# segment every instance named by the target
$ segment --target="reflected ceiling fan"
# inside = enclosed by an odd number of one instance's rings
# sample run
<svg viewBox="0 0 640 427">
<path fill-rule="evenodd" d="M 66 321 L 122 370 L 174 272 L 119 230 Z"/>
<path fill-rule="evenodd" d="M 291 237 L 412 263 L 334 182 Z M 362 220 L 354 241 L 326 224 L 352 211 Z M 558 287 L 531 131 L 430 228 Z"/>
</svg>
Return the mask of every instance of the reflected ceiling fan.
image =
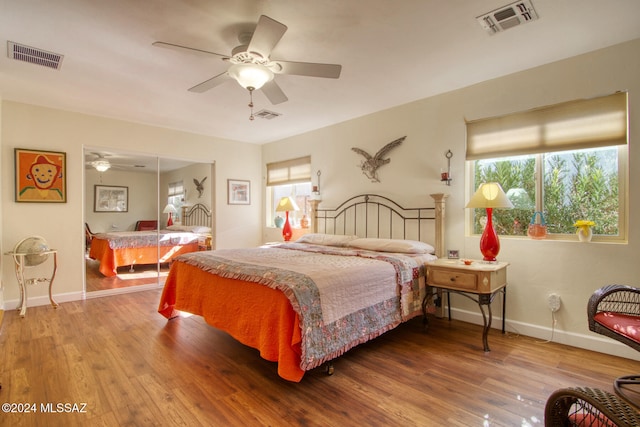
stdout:
<svg viewBox="0 0 640 427">
<path fill-rule="evenodd" d="M 142 168 L 146 166 L 137 164 L 117 163 L 108 160 L 107 157 L 111 157 L 110 154 L 95 152 L 90 152 L 85 158 L 85 164 L 94 168 L 99 172 L 105 172 L 111 168 L 119 169 Z"/>
<path fill-rule="evenodd" d="M 262 14 L 259 19 L 256 27 L 253 33 L 242 33 L 237 37 L 241 44 L 233 49 L 230 56 L 165 42 L 157 41 L 152 45 L 179 51 L 217 56 L 231 64 L 228 70 L 190 88 L 189 91 L 200 93 L 207 91 L 229 80 L 234 79 L 244 88 L 250 92 L 250 103 L 251 113 L 250 120 L 253 120 L 253 109 L 252 94 L 254 90 L 261 90 L 273 105 L 288 101 L 287 97 L 274 79 L 274 74 L 284 74 L 328 78 L 339 78 L 342 66 L 334 64 L 295 62 L 271 59 L 270 54 L 287 30 L 287 26 Z"/>
</svg>

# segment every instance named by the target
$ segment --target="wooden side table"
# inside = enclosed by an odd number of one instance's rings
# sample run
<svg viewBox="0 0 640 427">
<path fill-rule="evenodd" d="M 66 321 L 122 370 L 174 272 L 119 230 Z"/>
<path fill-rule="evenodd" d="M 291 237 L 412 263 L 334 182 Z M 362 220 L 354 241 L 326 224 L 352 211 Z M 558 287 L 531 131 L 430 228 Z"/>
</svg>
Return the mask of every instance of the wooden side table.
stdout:
<svg viewBox="0 0 640 427">
<path fill-rule="evenodd" d="M 450 292 L 460 294 L 478 303 L 483 319 L 484 326 L 482 336 L 484 351 L 489 352 L 488 335 L 492 321 L 491 303 L 497 294 L 502 293 L 503 298 L 502 311 L 502 333 L 505 333 L 506 298 L 507 270 L 509 263 L 505 262 L 486 263 L 482 261 L 473 261 L 470 265 L 466 265 L 459 260 L 440 259 L 426 264 L 426 284 L 447 293 L 448 316 L 451 321 Z M 428 293 L 423 302 L 423 312 L 427 322 L 426 307 L 433 294 Z"/>
</svg>

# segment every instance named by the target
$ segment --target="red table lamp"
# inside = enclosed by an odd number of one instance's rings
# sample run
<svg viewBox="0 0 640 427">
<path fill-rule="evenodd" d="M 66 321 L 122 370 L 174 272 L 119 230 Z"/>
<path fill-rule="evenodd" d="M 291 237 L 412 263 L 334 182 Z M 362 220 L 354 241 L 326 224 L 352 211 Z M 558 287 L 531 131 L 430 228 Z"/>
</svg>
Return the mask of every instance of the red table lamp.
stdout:
<svg viewBox="0 0 640 427">
<path fill-rule="evenodd" d="M 483 255 L 483 261 L 495 262 L 500 249 L 500 244 L 498 236 L 494 228 L 492 220 L 492 212 L 494 208 L 513 208 L 513 205 L 507 197 L 499 183 L 493 182 L 481 184 L 474 194 L 465 208 L 485 208 L 487 213 L 487 222 L 483 233 L 480 240 L 480 250 Z"/>
<path fill-rule="evenodd" d="M 178 213 L 177 212 L 177 210 L 174 205 L 170 204 L 167 204 L 164 209 L 163 212 L 164 214 L 168 213 L 169 215 L 167 223 L 167 226 L 169 226 L 173 225 L 172 214 Z"/>
<path fill-rule="evenodd" d="M 280 200 L 276 208 L 276 212 L 286 212 L 286 217 L 282 232 L 284 241 L 290 241 L 292 235 L 292 231 L 291 226 L 289 220 L 289 211 L 298 211 L 299 209 L 297 205 L 294 200 L 290 197 L 284 197 L 280 199 Z"/>
</svg>

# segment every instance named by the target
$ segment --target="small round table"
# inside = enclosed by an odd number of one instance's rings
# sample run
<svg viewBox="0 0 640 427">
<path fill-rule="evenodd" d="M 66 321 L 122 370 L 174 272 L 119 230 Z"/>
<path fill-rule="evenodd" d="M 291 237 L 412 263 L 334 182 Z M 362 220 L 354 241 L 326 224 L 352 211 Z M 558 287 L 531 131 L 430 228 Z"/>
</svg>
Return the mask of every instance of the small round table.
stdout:
<svg viewBox="0 0 640 427">
<path fill-rule="evenodd" d="M 34 285 L 39 283 L 48 282 L 49 290 L 49 296 L 50 302 L 54 309 L 58 307 L 52 296 L 52 286 L 55 276 L 57 268 L 57 250 L 48 250 L 42 251 L 35 253 L 21 253 L 12 251 L 5 254 L 10 255 L 13 257 L 15 265 L 15 272 L 20 289 L 20 302 L 18 306 L 20 310 L 20 316 L 23 317 L 26 315 L 27 303 L 27 285 Z M 48 278 L 25 278 L 25 269 L 31 267 L 26 261 L 26 256 L 47 256 L 49 255 L 53 255 L 53 268 L 51 276 Z"/>
</svg>

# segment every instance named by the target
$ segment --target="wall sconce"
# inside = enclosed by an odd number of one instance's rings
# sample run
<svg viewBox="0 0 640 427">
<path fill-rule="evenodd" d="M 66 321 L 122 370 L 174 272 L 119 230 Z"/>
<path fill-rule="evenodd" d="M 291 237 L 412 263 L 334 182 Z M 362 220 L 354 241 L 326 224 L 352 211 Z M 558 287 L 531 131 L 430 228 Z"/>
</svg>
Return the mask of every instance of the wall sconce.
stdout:
<svg viewBox="0 0 640 427">
<path fill-rule="evenodd" d="M 450 185 L 452 179 L 451 176 L 450 168 L 451 168 L 450 164 L 453 154 L 451 150 L 448 150 L 445 154 L 446 159 L 447 157 L 447 167 L 446 171 L 441 169 L 441 182 L 445 182 L 447 184 L 445 185 Z"/>
<path fill-rule="evenodd" d="M 320 189 L 320 180 L 321 172 L 319 169 L 317 172 L 317 185 L 312 186 L 312 189 L 311 200 L 321 200 Z"/>
</svg>

